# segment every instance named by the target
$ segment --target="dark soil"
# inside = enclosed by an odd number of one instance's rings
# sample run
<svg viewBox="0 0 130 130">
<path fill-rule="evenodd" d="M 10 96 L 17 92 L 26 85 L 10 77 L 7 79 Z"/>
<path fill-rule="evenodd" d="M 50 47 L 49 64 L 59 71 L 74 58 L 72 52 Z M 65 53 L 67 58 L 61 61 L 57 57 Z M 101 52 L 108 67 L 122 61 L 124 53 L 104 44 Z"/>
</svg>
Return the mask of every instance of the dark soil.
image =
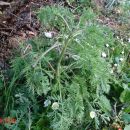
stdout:
<svg viewBox="0 0 130 130">
<path fill-rule="evenodd" d="M 40 24 L 38 20 L 37 19 L 35 11 L 41 7 L 53 3 L 51 0 L 6 0 L 3 2 L 7 2 L 11 5 L 0 5 L 0 69 L 6 69 L 8 66 L 8 61 L 11 57 L 13 53 L 13 49 L 16 49 L 19 45 L 21 41 L 24 41 L 35 36 L 39 33 Z"/>
</svg>

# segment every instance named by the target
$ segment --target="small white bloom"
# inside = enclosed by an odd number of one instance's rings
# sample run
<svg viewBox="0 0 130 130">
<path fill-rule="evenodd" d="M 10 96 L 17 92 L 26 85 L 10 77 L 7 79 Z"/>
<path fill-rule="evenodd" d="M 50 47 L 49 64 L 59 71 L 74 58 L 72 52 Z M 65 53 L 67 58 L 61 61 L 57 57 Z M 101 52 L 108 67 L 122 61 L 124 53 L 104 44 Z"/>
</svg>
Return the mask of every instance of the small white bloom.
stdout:
<svg viewBox="0 0 130 130">
<path fill-rule="evenodd" d="M 108 55 L 104 52 L 102 52 L 101 56 L 104 58 L 108 57 L 106 56 Z"/>
<path fill-rule="evenodd" d="M 52 105 L 52 109 L 55 110 L 57 110 L 59 107 L 59 103 L 58 102 L 54 102 Z"/>
<path fill-rule="evenodd" d="M 117 67 L 119 65 L 115 63 L 114 66 Z"/>
<path fill-rule="evenodd" d="M 16 97 L 22 97 L 23 95 L 23 93 L 19 93 L 14 96 Z"/>
<path fill-rule="evenodd" d="M 75 41 L 78 43 L 80 43 L 80 40 L 76 38 Z"/>
<path fill-rule="evenodd" d="M 130 42 L 130 37 L 128 40 L 129 44 Z"/>
<path fill-rule="evenodd" d="M 51 103 L 51 101 L 49 100 L 45 100 L 44 103 L 44 107 L 46 107 L 50 105 Z"/>
<path fill-rule="evenodd" d="M 122 62 L 124 59 L 122 58 L 118 59 Z"/>
<path fill-rule="evenodd" d="M 44 32 L 44 35 L 48 38 L 52 38 L 53 36 L 52 32 Z"/>
<path fill-rule="evenodd" d="M 124 54 L 124 51 L 122 51 L 121 54 Z"/>
<path fill-rule="evenodd" d="M 124 42 L 122 41 L 121 40 L 121 45 L 125 46 L 124 45 Z"/>
<path fill-rule="evenodd" d="M 112 75 L 114 73 L 112 69 L 110 72 Z"/>
<path fill-rule="evenodd" d="M 124 110 L 126 108 L 122 107 L 121 109 Z"/>
<path fill-rule="evenodd" d="M 109 47 L 109 44 L 104 45 L 107 47 Z"/>
<path fill-rule="evenodd" d="M 91 111 L 90 114 L 90 116 L 92 119 L 96 117 L 96 113 L 93 111 Z"/>
<path fill-rule="evenodd" d="M 108 117 L 105 118 L 109 121 L 110 121 L 110 118 Z"/>
<path fill-rule="evenodd" d="M 91 46 L 89 45 L 91 44 L 87 43 L 88 46 Z"/>
</svg>

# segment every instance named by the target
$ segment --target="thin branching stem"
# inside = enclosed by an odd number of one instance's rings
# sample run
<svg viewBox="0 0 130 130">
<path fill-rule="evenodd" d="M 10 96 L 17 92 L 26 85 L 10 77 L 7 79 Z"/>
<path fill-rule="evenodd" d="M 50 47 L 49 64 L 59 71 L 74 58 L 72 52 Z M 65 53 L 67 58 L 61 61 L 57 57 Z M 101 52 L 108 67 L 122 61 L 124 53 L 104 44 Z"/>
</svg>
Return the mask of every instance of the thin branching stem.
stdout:
<svg viewBox="0 0 130 130">
<path fill-rule="evenodd" d="M 74 34 L 71 33 L 66 40 L 64 44 L 65 44 L 60 55 L 60 57 L 58 61 L 56 74 L 56 78 L 59 83 L 60 77 L 60 66 L 64 55 L 69 44 L 72 40 L 73 38 L 80 34 L 81 34 L 81 30 L 79 30 L 73 33 Z"/>
<path fill-rule="evenodd" d="M 55 43 L 57 44 L 55 44 L 52 46 L 41 55 L 37 60 L 33 66 L 34 68 L 42 58 L 49 52 L 55 48 L 61 45 L 59 44 Z"/>
</svg>

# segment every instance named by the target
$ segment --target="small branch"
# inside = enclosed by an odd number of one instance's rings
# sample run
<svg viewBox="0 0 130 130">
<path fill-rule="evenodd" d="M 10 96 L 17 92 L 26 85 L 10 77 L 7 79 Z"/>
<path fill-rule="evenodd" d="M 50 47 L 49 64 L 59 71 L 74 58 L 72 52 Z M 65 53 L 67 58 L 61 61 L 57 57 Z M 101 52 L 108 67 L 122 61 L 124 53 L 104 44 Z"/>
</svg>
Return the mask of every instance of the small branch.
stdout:
<svg viewBox="0 0 130 130">
<path fill-rule="evenodd" d="M 34 68 L 42 58 L 49 52 L 53 49 L 60 45 L 61 44 L 56 44 L 58 43 L 55 44 L 42 54 L 37 60 L 33 66 Z"/>
<path fill-rule="evenodd" d="M 70 37 L 69 37 L 65 43 L 65 46 L 64 46 L 60 55 L 60 57 L 58 61 L 56 73 L 56 78 L 58 82 L 60 79 L 59 80 L 60 76 L 60 65 L 65 52 L 69 43 Z"/>
<path fill-rule="evenodd" d="M 73 38 L 80 34 L 81 34 L 82 31 L 80 30 L 78 31 L 77 31 L 72 34 L 71 33 L 67 39 L 66 38 L 65 44 L 60 55 L 60 57 L 58 61 L 56 73 L 56 79 L 59 83 L 60 77 L 60 68 L 63 57 L 70 42 Z"/>
<path fill-rule="evenodd" d="M 48 64 L 54 73 L 56 73 L 54 68 L 53 67 L 50 62 L 47 61 Z"/>
</svg>

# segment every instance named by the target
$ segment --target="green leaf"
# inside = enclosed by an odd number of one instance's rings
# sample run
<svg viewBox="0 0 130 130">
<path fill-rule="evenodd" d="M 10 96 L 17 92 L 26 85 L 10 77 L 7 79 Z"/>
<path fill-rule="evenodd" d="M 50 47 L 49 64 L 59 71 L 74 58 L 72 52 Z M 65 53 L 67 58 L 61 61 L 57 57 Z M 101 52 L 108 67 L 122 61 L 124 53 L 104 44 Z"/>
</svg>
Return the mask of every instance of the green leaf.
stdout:
<svg viewBox="0 0 130 130">
<path fill-rule="evenodd" d="M 126 90 L 125 90 L 121 93 L 120 100 L 122 102 L 130 102 L 130 91 Z"/>
<path fill-rule="evenodd" d="M 124 122 L 128 124 L 129 122 L 130 124 L 130 114 L 124 113 L 122 116 L 122 120 L 123 118 Z"/>
<path fill-rule="evenodd" d="M 2 89 L 4 85 L 3 86 L 3 82 L 1 78 L 0 79 L 0 91 Z"/>
<path fill-rule="evenodd" d="M 100 96 L 99 100 L 100 98 L 99 104 L 104 112 L 108 113 L 109 112 L 112 110 L 110 102 L 106 97 L 106 96 L 102 95 L 103 96 Z"/>
<path fill-rule="evenodd" d="M 103 91 L 104 92 L 108 94 L 110 90 L 110 85 L 109 85 L 105 82 L 102 80 L 101 81 L 101 87 Z"/>
<path fill-rule="evenodd" d="M 123 112 L 130 113 L 130 106 L 129 106 L 123 110 L 125 111 Z"/>
<path fill-rule="evenodd" d="M 60 29 L 58 30 L 62 30 L 66 25 L 67 24 L 73 26 L 74 21 L 74 17 L 70 10 L 68 8 L 64 8 L 61 6 L 56 6 L 58 7 L 54 6 L 50 6 L 52 7 L 47 6 L 47 7 L 41 9 L 38 15 L 38 17 L 43 24 L 44 25 L 47 27 L 56 27 Z"/>
<path fill-rule="evenodd" d="M 89 21 L 90 22 L 90 20 L 93 20 L 94 19 L 96 15 L 94 14 L 92 9 L 87 9 L 89 10 L 84 9 L 81 16 L 80 21 L 80 26 L 85 26 L 89 19 Z M 89 24 L 91 23 L 89 23 L 87 23 Z"/>
</svg>

